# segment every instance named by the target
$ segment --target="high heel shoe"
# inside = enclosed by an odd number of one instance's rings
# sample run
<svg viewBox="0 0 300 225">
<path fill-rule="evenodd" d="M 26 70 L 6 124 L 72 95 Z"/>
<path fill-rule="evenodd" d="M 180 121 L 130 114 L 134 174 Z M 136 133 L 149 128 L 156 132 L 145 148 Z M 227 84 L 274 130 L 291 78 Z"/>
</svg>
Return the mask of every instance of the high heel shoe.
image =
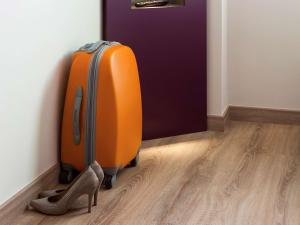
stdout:
<svg viewBox="0 0 300 225">
<path fill-rule="evenodd" d="M 99 186 L 99 180 L 94 171 L 90 166 L 85 171 L 81 173 L 73 183 L 64 191 L 59 194 L 52 196 L 44 198 L 31 201 L 30 206 L 31 206 L 38 211 L 50 215 L 61 215 L 66 213 L 71 207 L 74 202 L 81 196 L 87 194 L 88 196 L 88 212 L 91 213 L 92 201 L 93 197 L 95 193 Z"/>
<path fill-rule="evenodd" d="M 91 168 L 93 169 L 99 180 L 99 185 L 96 191 L 95 190 L 94 199 L 94 206 L 97 206 L 98 198 L 98 194 L 100 190 L 104 177 L 104 173 L 102 167 L 97 163 L 99 162 L 95 161 L 91 164 Z"/>
<path fill-rule="evenodd" d="M 99 186 L 97 190 L 95 191 L 94 198 L 94 205 L 97 206 L 98 193 L 99 191 L 104 178 L 104 174 L 103 170 L 100 165 L 99 165 L 97 161 L 95 161 L 91 164 L 91 168 L 93 169 L 99 180 Z M 39 198 L 42 198 L 54 196 L 59 194 L 66 190 L 64 189 L 53 189 L 55 190 L 50 190 L 44 191 L 39 194 Z"/>
</svg>

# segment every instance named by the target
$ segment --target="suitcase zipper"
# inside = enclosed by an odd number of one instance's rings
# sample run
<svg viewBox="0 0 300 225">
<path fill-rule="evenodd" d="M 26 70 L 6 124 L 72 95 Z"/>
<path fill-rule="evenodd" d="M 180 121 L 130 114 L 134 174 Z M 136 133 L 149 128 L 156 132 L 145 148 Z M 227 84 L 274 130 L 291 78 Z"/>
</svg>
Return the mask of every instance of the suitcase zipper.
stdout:
<svg viewBox="0 0 300 225">
<path fill-rule="evenodd" d="M 100 61 L 105 51 L 110 47 L 120 43 L 114 42 L 106 42 L 106 41 L 101 44 L 95 52 L 90 65 L 88 77 L 87 94 L 87 106 L 85 126 L 85 162 L 88 167 L 95 159 L 95 141 L 96 121 L 96 111 L 98 83 L 98 75 L 99 71 Z"/>
</svg>

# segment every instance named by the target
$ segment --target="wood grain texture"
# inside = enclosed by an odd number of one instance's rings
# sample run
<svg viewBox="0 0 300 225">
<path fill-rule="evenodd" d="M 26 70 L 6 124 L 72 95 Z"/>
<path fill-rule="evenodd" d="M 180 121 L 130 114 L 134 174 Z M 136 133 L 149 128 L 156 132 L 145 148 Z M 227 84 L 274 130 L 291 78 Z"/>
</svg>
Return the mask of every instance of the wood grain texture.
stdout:
<svg viewBox="0 0 300 225">
<path fill-rule="evenodd" d="M 57 186 L 58 182 L 59 164 L 57 164 L 37 178 L 30 184 L 10 199 L 0 207 L 0 225 L 10 225 L 13 220 L 20 215 L 22 215 L 31 199 L 35 198 L 38 194 L 40 192 L 46 188 Z"/>
<path fill-rule="evenodd" d="M 10 225 L 296 225 L 300 224 L 300 126 L 243 122 L 231 122 L 225 132 L 208 132 L 154 140 L 144 144 L 139 167 L 124 170 L 119 176 L 115 187 L 111 190 L 102 190 L 100 194 L 99 205 L 93 208 L 92 214 L 87 214 L 85 209 L 76 210 L 60 217 L 51 217 L 42 215 L 29 210 Z M 80 200 L 81 208 L 86 202 L 85 198 Z"/>
</svg>

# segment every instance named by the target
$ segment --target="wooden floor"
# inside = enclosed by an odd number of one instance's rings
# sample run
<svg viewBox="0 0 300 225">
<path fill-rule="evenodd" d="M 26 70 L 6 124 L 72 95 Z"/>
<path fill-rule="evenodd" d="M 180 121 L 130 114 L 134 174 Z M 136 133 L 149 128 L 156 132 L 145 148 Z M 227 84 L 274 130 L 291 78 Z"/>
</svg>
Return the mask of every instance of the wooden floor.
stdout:
<svg viewBox="0 0 300 225">
<path fill-rule="evenodd" d="M 137 168 L 127 169 L 121 173 L 114 189 L 107 191 L 103 190 L 100 194 L 99 206 L 94 208 L 91 214 L 87 214 L 85 209 L 75 210 L 61 217 L 51 217 L 42 215 L 32 211 L 28 211 L 16 221 L 13 225 L 123 225 L 247 225 L 300 225 L 300 126 L 232 122 L 229 129 L 224 133 L 218 133 L 210 132 L 160 140 L 145 144 L 144 149 L 141 153 L 141 161 Z M 80 205 L 86 200 L 82 199 Z"/>
</svg>

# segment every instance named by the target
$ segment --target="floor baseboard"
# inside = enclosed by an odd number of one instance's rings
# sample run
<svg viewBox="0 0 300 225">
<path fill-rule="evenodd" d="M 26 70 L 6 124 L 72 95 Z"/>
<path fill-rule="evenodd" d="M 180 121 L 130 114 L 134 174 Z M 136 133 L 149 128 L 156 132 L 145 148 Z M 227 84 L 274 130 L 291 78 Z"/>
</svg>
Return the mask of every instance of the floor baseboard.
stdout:
<svg viewBox="0 0 300 225">
<path fill-rule="evenodd" d="M 224 132 L 225 130 L 225 121 L 224 117 L 220 116 L 208 116 L 208 122 L 207 120 L 208 126 L 208 130 L 211 131 L 217 131 Z"/>
<path fill-rule="evenodd" d="M 228 107 L 223 116 L 208 116 L 208 130 L 213 131 L 217 131 L 224 132 L 229 120 L 230 116 L 230 107 L 229 109 Z"/>
<path fill-rule="evenodd" d="M 300 111 L 283 110 L 273 109 L 260 108 L 248 107 L 244 107 L 230 106 L 230 120 L 244 121 L 255 122 L 268 123 L 283 124 L 287 124 L 300 125 Z"/>
<path fill-rule="evenodd" d="M 4 204 L 0 206 L 0 220 L 2 225 L 10 225 L 12 221 L 22 214 L 26 209 L 29 202 L 33 199 L 37 197 L 38 193 L 43 190 L 51 188 L 57 185 L 58 183 L 59 163 L 48 170 L 37 178 L 30 184 L 16 194 Z"/>
<path fill-rule="evenodd" d="M 230 106 L 224 115 L 225 116 L 208 116 L 208 129 L 212 131 L 224 131 L 227 125 L 229 120 L 236 121 L 246 121 L 251 122 L 266 123 L 285 124 L 300 125 L 300 111 L 285 110 L 271 109 L 262 108 L 246 107 L 234 106 Z"/>
</svg>

